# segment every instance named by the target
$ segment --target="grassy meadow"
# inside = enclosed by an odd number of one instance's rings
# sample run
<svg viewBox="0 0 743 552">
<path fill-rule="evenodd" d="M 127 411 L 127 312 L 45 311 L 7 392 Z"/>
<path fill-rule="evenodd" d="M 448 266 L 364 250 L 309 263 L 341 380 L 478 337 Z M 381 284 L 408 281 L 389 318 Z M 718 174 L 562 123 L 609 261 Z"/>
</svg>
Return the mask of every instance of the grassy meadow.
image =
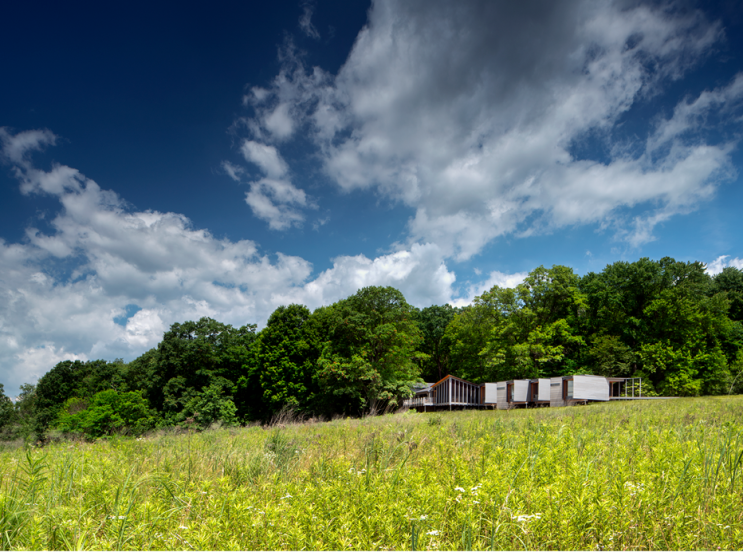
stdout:
<svg viewBox="0 0 743 552">
<path fill-rule="evenodd" d="M 3 549 L 592 549 L 743 549 L 743 397 L 600 404 L 578 407 L 505 411 L 408 413 L 316 423 L 285 423 L 263 428 L 218 429 L 199 433 L 162 433 L 137 439 L 120 437 L 93 443 L 61 441 L 41 448 L 7 447 L 0 451 L 0 527 Z"/>
</svg>

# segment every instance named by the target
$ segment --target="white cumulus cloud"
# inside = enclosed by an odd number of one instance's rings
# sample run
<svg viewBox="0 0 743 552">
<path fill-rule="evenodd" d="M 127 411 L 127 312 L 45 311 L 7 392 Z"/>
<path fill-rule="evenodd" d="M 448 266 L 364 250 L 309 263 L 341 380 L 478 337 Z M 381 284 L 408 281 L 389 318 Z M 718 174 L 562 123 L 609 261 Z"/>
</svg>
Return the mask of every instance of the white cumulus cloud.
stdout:
<svg viewBox="0 0 743 552">
<path fill-rule="evenodd" d="M 153 211 L 131 211 L 117 194 L 104 189 L 77 170 L 59 164 L 46 171 L 35 168 L 27 156 L 1 150 L 6 161 L 12 158 L 22 189 L 56 197 L 61 208 L 45 228 L 29 228 L 22 243 L 8 243 L 0 239 L 0 379 L 8 393 L 16 393 L 20 384 L 33 381 L 63 359 L 132 358 L 155 346 L 172 323 L 208 316 L 236 326 L 252 323 L 263 324 L 277 306 L 294 302 L 304 304 L 312 309 L 335 302 L 368 285 L 390 285 L 399 288 L 410 302 L 420 307 L 456 301 L 455 274 L 447 268 L 443 251 L 435 244 L 419 244 L 371 259 L 361 255 L 336 257 L 332 267 L 314 276 L 311 263 L 299 257 L 277 253 L 273 262 L 253 241 L 217 239 L 206 230 L 192 228 L 191 222 L 182 214 Z M 290 188 L 274 192 L 289 197 L 294 193 Z M 126 317 L 132 304 L 137 308 L 133 315 Z"/>
<path fill-rule="evenodd" d="M 637 246 L 654 239 L 654 227 L 712 197 L 720 184 L 736 176 L 729 159 L 739 132 L 716 143 L 708 135 L 705 120 L 721 114 L 739 113 L 743 92 L 743 76 L 717 89 L 684 98 L 667 118 L 660 114 L 651 121 L 646 138 L 622 135 L 623 117 L 708 56 L 723 35 L 721 26 L 699 12 L 623 2 L 576 0 L 558 3 L 421 0 L 380 0 L 373 2 L 368 21 L 338 75 L 305 66 L 290 44 L 281 53 L 282 68 L 272 83 L 246 101 L 256 112 L 244 121 L 254 136 L 277 144 L 304 127 L 317 150 L 326 175 L 342 190 L 368 189 L 409 206 L 414 213 L 409 222 L 409 243 L 436 243 L 447 257 L 464 260 L 478 253 L 498 235 L 526 236 L 578 224 L 613 229 L 617 237 Z M 272 122 L 277 109 L 293 120 L 278 126 Z M 740 118 L 728 117 L 738 131 Z"/>
<path fill-rule="evenodd" d="M 267 221 L 271 229 L 284 230 L 292 226 L 301 224 L 306 219 L 299 208 L 306 207 L 315 207 L 314 203 L 310 202 L 305 192 L 293 185 L 288 176 L 288 166 L 275 147 L 251 140 L 245 140 L 241 148 L 242 153 L 246 160 L 258 166 L 265 177 L 250 182 L 250 190 L 246 194 L 246 202 L 251 208 L 255 216 Z M 231 173 L 237 173 L 233 167 L 228 167 L 228 174 L 237 180 Z"/>
<path fill-rule="evenodd" d="M 723 255 L 718 257 L 713 261 L 707 265 L 706 271 L 709 275 L 714 276 L 722 272 L 725 267 L 733 267 L 743 271 L 743 258 L 734 258 L 730 259 L 728 255 Z"/>
</svg>

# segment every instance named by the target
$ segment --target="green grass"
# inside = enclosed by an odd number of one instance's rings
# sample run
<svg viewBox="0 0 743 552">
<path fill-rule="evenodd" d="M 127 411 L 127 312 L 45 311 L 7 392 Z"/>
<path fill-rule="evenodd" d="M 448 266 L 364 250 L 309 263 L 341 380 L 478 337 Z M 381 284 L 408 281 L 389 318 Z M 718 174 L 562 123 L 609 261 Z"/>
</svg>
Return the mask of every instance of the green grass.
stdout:
<svg viewBox="0 0 743 552">
<path fill-rule="evenodd" d="M 743 549 L 743 397 L 654 401 L 533 410 L 404 414 L 320 423 L 210 431 L 198 434 L 160 434 L 141 439 L 119 438 L 93 443 L 60 442 L 40 449 L 0 450 L 0 529 L 3 549 L 515 549 Z"/>
</svg>

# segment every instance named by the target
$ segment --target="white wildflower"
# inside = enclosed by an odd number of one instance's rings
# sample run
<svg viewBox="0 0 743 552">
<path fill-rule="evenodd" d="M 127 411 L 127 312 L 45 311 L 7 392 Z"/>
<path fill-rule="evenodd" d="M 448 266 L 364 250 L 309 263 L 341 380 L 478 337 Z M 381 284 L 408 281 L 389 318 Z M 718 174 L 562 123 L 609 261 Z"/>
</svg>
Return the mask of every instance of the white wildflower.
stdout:
<svg viewBox="0 0 743 552">
<path fill-rule="evenodd" d="M 634 483 L 629 481 L 624 483 L 624 488 L 629 491 L 630 496 L 634 497 L 640 491 L 644 490 L 644 484 L 640 483 Z"/>
<path fill-rule="evenodd" d="M 420 520 L 426 520 L 428 517 L 428 515 L 421 515 L 420 518 Z"/>
<path fill-rule="evenodd" d="M 541 513 L 530 514 L 532 515 L 525 514 L 513 516 L 512 514 L 511 518 L 515 520 L 519 523 L 523 523 L 528 522 L 535 519 L 541 519 Z"/>
<path fill-rule="evenodd" d="M 461 487 L 455 487 L 455 490 L 461 492 L 461 493 L 465 492 L 465 489 Z"/>
<path fill-rule="evenodd" d="M 428 532 L 425 534 L 435 536 L 439 534 L 440 532 L 437 530 L 432 530 Z"/>
<path fill-rule="evenodd" d="M 292 495 L 288 494 L 285 496 L 280 498 L 280 500 L 282 500 L 292 498 Z"/>
</svg>

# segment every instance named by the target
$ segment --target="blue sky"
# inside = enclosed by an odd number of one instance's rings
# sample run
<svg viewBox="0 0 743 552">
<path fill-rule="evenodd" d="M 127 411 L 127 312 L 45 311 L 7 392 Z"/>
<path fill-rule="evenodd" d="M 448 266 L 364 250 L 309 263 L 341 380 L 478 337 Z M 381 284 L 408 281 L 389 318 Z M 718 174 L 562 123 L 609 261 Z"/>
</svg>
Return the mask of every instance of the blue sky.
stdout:
<svg viewBox="0 0 743 552">
<path fill-rule="evenodd" d="M 743 111 L 743 11 L 735 1 L 658 3 L 589 1 L 503 3 L 429 0 L 319 1 L 313 2 L 227 2 L 204 6 L 133 3 L 127 5 L 16 3 L 3 7 L 0 107 L 0 380 L 11 395 L 64 359 L 133 358 L 156 344 L 170 323 L 207 316 L 232 324 L 263 323 L 276 306 L 296 301 L 312 308 L 338 300 L 367 285 L 394 285 L 417 307 L 447 302 L 462 305 L 493 285 L 514 285 L 537 265 L 566 264 L 582 275 L 619 260 L 668 257 L 707 262 L 712 273 L 728 265 L 743 267 L 740 224 Z"/>
</svg>

